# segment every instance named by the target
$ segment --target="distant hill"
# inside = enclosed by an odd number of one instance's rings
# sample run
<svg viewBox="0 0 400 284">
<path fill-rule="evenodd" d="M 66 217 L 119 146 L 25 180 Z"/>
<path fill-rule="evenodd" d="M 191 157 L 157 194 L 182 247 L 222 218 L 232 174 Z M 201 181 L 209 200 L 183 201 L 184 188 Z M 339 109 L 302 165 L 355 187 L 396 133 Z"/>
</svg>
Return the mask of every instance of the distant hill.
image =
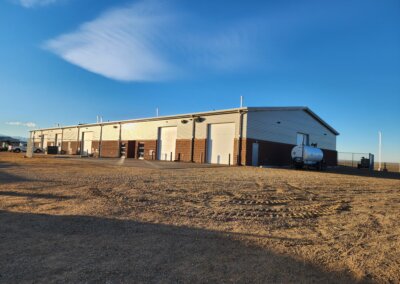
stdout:
<svg viewBox="0 0 400 284">
<path fill-rule="evenodd" d="M 0 142 L 5 141 L 15 142 L 24 141 L 26 142 L 27 140 L 27 138 L 18 136 L 14 136 L 14 137 L 2 134 L 0 134 Z"/>
<path fill-rule="evenodd" d="M 20 141 L 22 141 L 27 142 L 28 138 L 19 136 L 12 136 L 12 138 L 17 139 Z"/>
</svg>

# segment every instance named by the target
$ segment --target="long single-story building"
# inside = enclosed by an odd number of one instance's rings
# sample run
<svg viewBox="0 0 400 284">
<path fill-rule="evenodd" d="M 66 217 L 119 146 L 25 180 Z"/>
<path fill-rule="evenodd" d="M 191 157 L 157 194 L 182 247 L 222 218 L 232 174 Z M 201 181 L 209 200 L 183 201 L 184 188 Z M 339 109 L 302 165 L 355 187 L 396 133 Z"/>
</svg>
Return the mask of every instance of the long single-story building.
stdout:
<svg viewBox="0 0 400 284">
<path fill-rule="evenodd" d="M 282 166 L 291 164 L 291 150 L 296 144 L 315 145 L 323 150 L 327 164 L 332 166 L 337 165 L 336 139 L 339 133 L 332 127 L 307 107 L 245 107 L 241 108 L 177 115 L 78 125 L 35 130 L 31 131 L 31 138 L 35 147 L 44 148 L 51 146 L 57 146 L 60 154 L 79 155 L 85 155 L 97 157 L 121 157 L 151 160 L 158 160 L 237 165 L 278 165 Z"/>
</svg>

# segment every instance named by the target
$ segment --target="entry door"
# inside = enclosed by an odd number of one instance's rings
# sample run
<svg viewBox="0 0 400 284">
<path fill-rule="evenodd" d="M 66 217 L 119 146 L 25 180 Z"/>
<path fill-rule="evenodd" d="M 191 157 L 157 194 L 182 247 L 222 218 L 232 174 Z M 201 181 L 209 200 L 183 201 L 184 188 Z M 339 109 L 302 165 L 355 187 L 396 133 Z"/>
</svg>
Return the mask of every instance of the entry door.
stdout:
<svg viewBox="0 0 400 284">
<path fill-rule="evenodd" d="M 88 155 L 92 154 L 92 148 L 93 132 L 83 132 L 82 135 L 82 148 L 81 155 Z"/>
<path fill-rule="evenodd" d="M 177 134 L 177 127 L 162 127 L 160 128 L 159 129 L 158 150 L 158 158 L 159 160 L 168 161 L 174 161 L 175 159 L 176 144 Z"/>
<path fill-rule="evenodd" d="M 252 166 L 259 166 L 259 144 L 257 143 L 253 143 L 252 146 Z"/>
<path fill-rule="evenodd" d="M 224 123 L 220 124 L 209 124 L 208 127 L 207 152 L 207 162 L 214 164 L 233 164 L 234 156 L 233 158 L 234 149 L 235 127 L 235 123 Z"/>
</svg>

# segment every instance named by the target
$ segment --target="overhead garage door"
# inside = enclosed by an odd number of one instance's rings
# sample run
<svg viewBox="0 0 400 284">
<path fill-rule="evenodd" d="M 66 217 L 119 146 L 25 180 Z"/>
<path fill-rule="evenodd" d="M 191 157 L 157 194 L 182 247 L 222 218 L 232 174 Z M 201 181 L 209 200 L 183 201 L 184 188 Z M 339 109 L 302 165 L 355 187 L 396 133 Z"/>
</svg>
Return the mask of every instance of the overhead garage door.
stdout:
<svg viewBox="0 0 400 284">
<path fill-rule="evenodd" d="M 207 152 L 207 159 L 208 163 L 217 164 L 233 164 L 234 139 L 235 137 L 235 123 L 225 123 L 223 124 L 210 124 L 208 127 Z"/>
<path fill-rule="evenodd" d="M 88 155 L 92 154 L 92 148 L 93 132 L 83 132 L 82 135 L 82 139 L 83 143 L 82 144 L 82 148 L 81 155 Z"/>
<path fill-rule="evenodd" d="M 161 127 L 163 128 L 159 128 L 158 151 L 158 159 L 161 160 L 167 161 L 171 161 L 175 160 L 176 138 L 177 140 L 177 127 Z"/>
</svg>

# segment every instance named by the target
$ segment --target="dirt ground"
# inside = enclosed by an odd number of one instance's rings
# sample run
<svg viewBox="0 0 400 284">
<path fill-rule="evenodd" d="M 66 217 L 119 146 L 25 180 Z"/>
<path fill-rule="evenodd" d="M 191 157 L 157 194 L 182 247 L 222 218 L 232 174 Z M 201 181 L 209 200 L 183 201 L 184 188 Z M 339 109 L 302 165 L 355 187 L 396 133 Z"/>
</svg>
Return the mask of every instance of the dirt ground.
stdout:
<svg viewBox="0 0 400 284">
<path fill-rule="evenodd" d="M 105 282 L 110 283 L 224 283 L 228 282 L 249 283 L 400 283 L 400 175 L 380 175 L 357 171 L 316 172 L 244 167 L 215 167 L 177 166 L 173 163 L 110 160 L 66 159 L 40 157 L 25 159 L 22 154 L 0 153 L 0 283 L 68 282 L 79 283 Z"/>
</svg>

